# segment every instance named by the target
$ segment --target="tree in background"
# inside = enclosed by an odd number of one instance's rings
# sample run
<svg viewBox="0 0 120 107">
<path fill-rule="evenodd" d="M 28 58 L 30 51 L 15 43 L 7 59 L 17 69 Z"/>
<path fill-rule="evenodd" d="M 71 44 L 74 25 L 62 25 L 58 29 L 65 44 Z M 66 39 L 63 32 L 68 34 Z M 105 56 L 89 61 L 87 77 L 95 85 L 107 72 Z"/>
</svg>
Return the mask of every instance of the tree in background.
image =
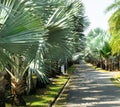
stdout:
<svg viewBox="0 0 120 107">
<path fill-rule="evenodd" d="M 119 8 L 120 4 L 120 1 L 119 0 L 115 0 L 114 3 L 109 6 L 106 10 L 106 12 L 113 11 L 114 9 L 114 11 L 110 18 L 109 19 L 109 24 L 110 30 L 109 30 L 112 36 L 112 38 L 110 42 L 110 44 L 112 51 L 112 53 L 115 57 L 116 55 L 117 61 L 118 65 L 117 63 L 118 67 L 120 64 L 120 25 L 119 27 L 120 23 L 120 13 L 119 15 L 120 11 L 120 6 Z"/>
<path fill-rule="evenodd" d="M 75 46 L 80 47 L 80 43 L 81 43 L 80 39 L 80 35 L 84 35 L 82 33 L 84 29 L 87 25 L 87 21 L 83 15 L 84 13 L 83 6 L 81 2 L 82 1 L 75 1 L 75 0 L 70 2 L 62 0 L 61 1 L 55 0 L 43 1 L 45 0 L 41 1 L 43 2 L 42 4 L 40 0 L 36 0 L 32 2 L 35 2 L 37 5 L 38 12 L 37 10 L 38 15 L 41 15 L 40 12 L 43 6 L 42 15 L 43 20 L 45 23 L 46 29 L 48 30 L 48 34 L 44 37 L 46 37 L 46 41 L 44 43 L 41 47 L 44 53 L 42 53 L 44 55 L 42 55 L 45 62 L 46 63 L 54 62 L 55 61 L 56 63 L 59 62 L 59 66 L 66 63 L 66 59 L 69 60 L 71 60 L 72 54 L 76 52 Z M 43 3 L 48 5 L 44 6 Z M 46 9 L 48 8 L 52 8 L 50 10 L 48 9 Z M 43 8 L 46 6 L 48 7 L 46 8 Z M 51 65 L 50 65 L 50 69 L 51 69 Z M 41 50 L 40 53 L 38 54 L 41 54 Z M 43 49 L 42 47 L 43 45 Z M 53 74 L 55 74 L 54 72 Z"/>
<path fill-rule="evenodd" d="M 107 64 L 104 62 L 108 62 L 108 60 L 111 55 L 111 49 L 109 43 L 111 36 L 105 31 L 99 28 L 97 28 L 92 30 L 88 33 L 88 34 L 86 38 L 86 46 L 85 53 L 87 60 L 88 60 L 92 63 L 100 67 L 106 68 L 105 65 L 106 65 L 107 67 L 108 63 Z"/>
</svg>

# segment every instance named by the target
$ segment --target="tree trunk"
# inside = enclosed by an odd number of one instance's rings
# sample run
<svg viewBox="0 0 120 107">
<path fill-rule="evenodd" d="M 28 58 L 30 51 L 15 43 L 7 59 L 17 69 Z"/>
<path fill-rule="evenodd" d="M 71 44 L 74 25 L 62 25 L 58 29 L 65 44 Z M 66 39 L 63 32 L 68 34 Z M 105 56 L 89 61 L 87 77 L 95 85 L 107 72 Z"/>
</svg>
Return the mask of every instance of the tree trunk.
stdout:
<svg viewBox="0 0 120 107">
<path fill-rule="evenodd" d="M 120 72 L 120 55 L 118 58 L 118 69 Z"/>
<path fill-rule="evenodd" d="M 0 92 L 0 107 L 5 107 L 5 96 L 4 92 L 1 92 L 1 89 Z"/>
<path fill-rule="evenodd" d="M 120 72 L 120 61 L 118 61 L 118 69 Z"/>
<path fill-rule="evenodd" d="M 0 107 L 5 107 L 5 87 L 7 82 L 4 78 L 4 77 L 0 72 Z"/>
<path fill-rule="evenodd" d="M 26 83 L 25 79 L 21 80 L 13 78 L 11 80 L 11 89 L 13 96 L 14 94 L 14 99 L 13 104 L 16 106 L 26 106 L 26 103 L 23 98 L 23 94 L 25 93 L 26 89 Z"/>
<path fill-rule="evenodd" d="M 105 65 L 105 70 L 107 70 L 107 63 L 106 59 L 104 63 Z"/>
<path fill-rule="evenodd" d="M 107 57 L 106 64 L 106 70 L 109 70 L 109 59 Z"/>
</svg>

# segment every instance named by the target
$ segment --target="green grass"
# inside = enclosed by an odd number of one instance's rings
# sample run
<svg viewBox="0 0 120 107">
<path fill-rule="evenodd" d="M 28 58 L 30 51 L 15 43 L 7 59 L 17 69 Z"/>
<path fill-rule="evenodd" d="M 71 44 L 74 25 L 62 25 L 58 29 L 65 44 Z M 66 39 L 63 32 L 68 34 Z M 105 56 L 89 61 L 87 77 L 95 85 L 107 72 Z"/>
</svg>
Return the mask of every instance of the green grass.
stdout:
<svg viewBox="0 0 120 107">
<path fill-rule="evenodd" d="M 25 100 L 27 105 L 26 107 L 47 107 L 51 104 L 62 88 L 67 81 L 69 77 L 68 75 L 64 75 L 60 76 L 57 76 L 55 79 L 54 77 L 51 84 L 46 87 L 48 88 L 41 89 L 37 89 L 35 94 L 33 95 L 29 95 L 24 97 Z M 67 71 L 69 72 L 67 73 L 71 75 L 75 69 L 75 66 L 71 66 Z M 6 107 L 11 107 L 10 105 L 6 105 Z M 66 97 L 65 93 L 63 96 Z"/>
<path fill-rule="evenodd" d="M 71 83 L 72 82 L 69 82 L 64 91 L 60 97 L 55 104 L 55 107 L 63 107 L 66 102 L 66 99 L 68 95 L 69 89 L 71 87 L 69 87 Z M 73 65 L 68 69 L 68 73 L 72 76 L 72 75 L 76 68 L 75 65 Z"/>
<path fill-rule="evenodd" d="M 63 107 L 65 103 L 66 104 L 66 99 L 67 99 L 68 93 L 69 92 L 69 88 L 70 88 L 69 85 L 65 88 L 64 92 L 62 94 L 59 99 L 57 100 L 57 102 L 55 103 L 55 107 Z M 70 83 L 69 83 L 70 84 Z"/>
<path fill-rule="evenodd" d="M 35 95 L 30 96 L 26 97 L 27 105 L 29 107 L 48 107 L 49 105 L 50 104 L 51 104 L 62 88 L 67 81 L 68 79 L 68 75 L 64 75 L 66 76 L 59 76 L 56 78 L 54 78 L 54 79 L 51 85 L 49 85 L 45 90 L 44 88 L 41 93 L 41 90 L 37 90 L 37 94 Z M 75 66 L 74 65 L 72 66 L 67 70 L 69 72 L 67 73 L 71 75 L 75 69 Z M 66 98 L 67 94 L 68 93 L 64 93 L 62 96 L 63 99 Z M 65 100 L 61 100 L 63 101 Z"/>
<path fill-rule="evenodd" d="M 52 103 L 54 99 L 58 94 L 62 88 L 64 84 L 65 84 L 68 79 L 68 78 L 67 74 L 66 76 L 62 75 L 63 76 L 57 76 L 57 77 L 53 79 L 51 84 L 46 87 L 48 88 L 41 89 L 37 89 L 35 94 L 33 95 L 29 95 L 24 97 L 24 101 L 25 99 L 27 106 L 25 107 L 47 107 Z M 11 106 L 10 104 L 6 104 L 6 107 L 11 107 Z"/>
<path fill-rule="evenodd" d="M 49 105 L 50 104 L 51 104 L 54 99 L 58 94 L 65 83 L 67 81 L 68 77 L 66 76 L 58 76 L 58 77 L 54 79 L 51 85 L 48 85 L 46 89 L 41 89 L 37 90 L 36 94 L 34 95 L 28 96 L 27 95 L 25 99 L 27 103 L 27 107 L 48 107 Z"/>
</svg>

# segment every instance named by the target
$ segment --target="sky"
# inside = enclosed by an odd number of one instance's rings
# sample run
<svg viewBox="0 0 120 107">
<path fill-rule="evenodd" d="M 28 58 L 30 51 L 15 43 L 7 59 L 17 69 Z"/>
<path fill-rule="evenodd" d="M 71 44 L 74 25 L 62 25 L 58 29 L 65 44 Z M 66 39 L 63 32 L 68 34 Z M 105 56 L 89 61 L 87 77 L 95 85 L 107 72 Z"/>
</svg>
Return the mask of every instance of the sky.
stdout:
<svg viewBox="0 0 120 107">
<path fill-rule="evenodd" d="M 88 16 L 89 22 L 90 20 L 90 25 L 88 30 L 93 29 L 97 27 L 99 27 L 105 30 L 108 30 L 109 26 L 108 28 L 108 20 L 112 13 L 111 12 L 107 13 L 105 13 L 105 9 L 111 4 L 115 1 L 113 0 L 82 0 L 83 3 L 85 7 L 85 12 L 86 14 L 84 15 Z"/>
</svg>

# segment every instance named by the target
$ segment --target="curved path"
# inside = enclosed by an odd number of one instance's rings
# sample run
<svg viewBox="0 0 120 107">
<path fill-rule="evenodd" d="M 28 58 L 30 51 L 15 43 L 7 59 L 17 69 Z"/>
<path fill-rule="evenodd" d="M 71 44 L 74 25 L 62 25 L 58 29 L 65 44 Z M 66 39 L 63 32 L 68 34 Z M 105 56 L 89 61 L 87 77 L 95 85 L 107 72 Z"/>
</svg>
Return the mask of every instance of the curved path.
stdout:
<svg viewBox="0 0 120 107">
<path fill-rule="evenodd" d="M 59 105 L 61 106 L 60 107 L 116 107 L 120 107 L 120 88 L 115 86 L 111 81 L 110 78 L 118 72 L 100 72 L 93 69 L 87 65 L 85 64 L 80 64 L 82 65 L 77 65 L 77 68 L 73 77 L 71 81 L 71 86 L 70 84 L 68 95 L 65 104 Z M 58 105 L 54 107 L 59 107 Z"/>
</svg>

